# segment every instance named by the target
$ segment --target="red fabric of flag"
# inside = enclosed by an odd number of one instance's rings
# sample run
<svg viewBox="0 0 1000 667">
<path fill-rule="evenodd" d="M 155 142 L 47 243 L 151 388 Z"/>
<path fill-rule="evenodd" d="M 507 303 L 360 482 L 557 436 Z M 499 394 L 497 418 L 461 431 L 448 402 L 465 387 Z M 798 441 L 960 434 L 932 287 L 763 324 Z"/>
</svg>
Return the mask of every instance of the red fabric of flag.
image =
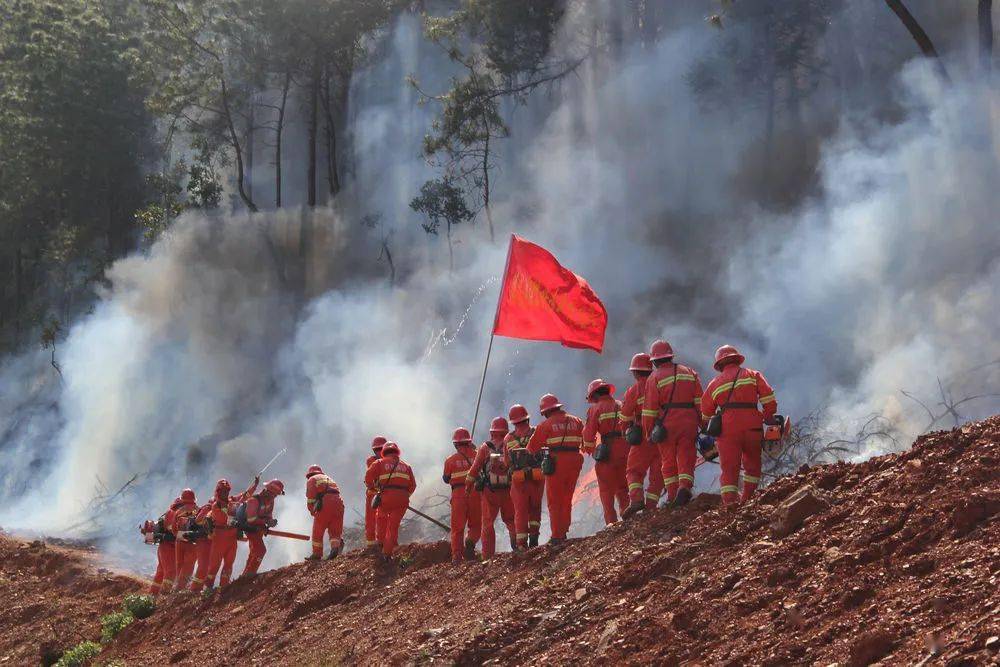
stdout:
<svg viewBox="0 0 1000 667">
<path fill-rule="evenodd" d="M 495 335 L 522 339 L 558 342 L 567 347 L 602 351 L 607 323 L 607 312 L 602 302 L 584 279 L 562 266 L 550 252 L 538 245 L 512 234 L 510 248 L 493 331 Z"/>
</svg>

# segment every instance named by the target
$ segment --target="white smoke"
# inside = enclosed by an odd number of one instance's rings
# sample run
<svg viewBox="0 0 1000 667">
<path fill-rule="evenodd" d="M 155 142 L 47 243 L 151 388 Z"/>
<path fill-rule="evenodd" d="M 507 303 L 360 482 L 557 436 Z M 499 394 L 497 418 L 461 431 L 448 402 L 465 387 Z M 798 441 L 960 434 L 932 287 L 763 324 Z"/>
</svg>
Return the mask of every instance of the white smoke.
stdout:
<svg viewBox="0 0 1000 667">
<path fill-rule="evenodd" d="M 616 68 L 589 65 L 553 97 L 537 97 L 511 115 L 514 138 L 503 147 L 493 209 L 503 241 L 492 245 L 481 226 L 456 231 L 456 270 L 448 272 L 445 240 L 426 237 L 407 205 L 422 181 L 433 175 L 418 155 L 433 109 L 420 107 L 402 76 L 414 71 L 428 86 L 447 78 L 441 55 L 422 45 L 417 20 L 404 16 L 391 34 L 388 59 L 361 75 L 352 88 L 351 129 L 357 151 L 347 204 L 309 216 L 316 232 L 307 292 L 316 296 L 300 310 L 291 264 L 304 214 L 296 211 L 208 219 L 188 214 L 149 251 L 120 261 L 108 273 L 112 285 L 91 313 L 77 322 L 58 351 L 63 378 L 25 396 L 18 389 L 55 375 L 41 355 L 12 360 L 3 367 L 0 407 L 16 424 L 4 439 L 17 455 L 2 466 L 5 490 L 15 499 L 0 510 L 0 526 L 53 532 L 86 519 L 96 487 L 109 496 L 138 474 L 112 511 L 83 526 L 109 538 L 110 548 L 149 568 L 152 550 L 141 551 L 134 525 L 161 512 L 182 487 L 192 486 L 203 499 L 223 475 L 240 488 L 278 449 L 289 449 L 265 475 L 285 480 L 287 496 L 278 501 L 280 528 L 307 531 L 303 471 L 318 462 L 342 485 L 350 523 L 364 504 L 360 478 L 373 434 L 396 439 L 417 473 L 422 497 L 447 491 L 439 477 L 454 426 L 471 424 L 509 231 L 537 240 L 589 281 L 606 302 L 611 318 L 605 355 L 497 338 L 478 426 L 518 401 L 533 411 L 539 395 L 554 390 L 574 413 L 583 414 L 586 382 L 599 375 L 628 386 L 628 358 L 662 335 L 709 381 L 712 351 L 723 342 L 735 342 L 774 383 L 782 410 L 794 417 L 821 406 L 845 425 L 882 411 L 909 434 L 921 427 L 920 407 L 899 394 L 902 388 L 933 398 L 938 376 L 951 383 L 961 374 L 961 396 L 998 390 L 997 365 L 969 373 L 997 352 L 998 118 L 995 92 L 963 80 L 943 92 L 926 67 L 914 65 L 898 80 L 905 121 L 872 129 L 845 123 L 823 149 L 817 194 L 801 209 L 778 217 L 733 193 L 745 152 L 756 141 L 759 123 L 706 115 L 691 95 L 684 76 L 714 37 L 700 24 L 675 31 L 651 49 L 627 48 Z M 368 213 L 380 213 L 388 226 L 400 279 L 393 288 L 383 280 L 376 240 L 357 221 Z M 302 545 L 272 540 L 266 568 L 302 557 Z M 995 396 L 963 405 L 963 416 L 977 418 L 1000 408 Z"/>
</svg>

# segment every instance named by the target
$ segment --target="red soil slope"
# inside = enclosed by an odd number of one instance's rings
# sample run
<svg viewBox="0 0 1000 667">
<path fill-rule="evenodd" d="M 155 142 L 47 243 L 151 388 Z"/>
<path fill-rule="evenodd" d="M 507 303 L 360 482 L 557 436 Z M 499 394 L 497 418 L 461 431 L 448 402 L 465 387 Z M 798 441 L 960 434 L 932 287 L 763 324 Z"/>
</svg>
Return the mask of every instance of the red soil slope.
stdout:
<svg viewBox="0 0 1000 667">
<path fill-rule="evenodd" d="M 300 564 L 266 573 L 207 597 L 180 593 L 168 598 L 151 618 L 134 623 L 107 647 L 101 659 L 124 658 L 128 664 L 314 664 L 499 663 L 704 664 L 919 664 L 964 665 L 998 664 L 1000 628 L 1000 416 L 955 430 L 922 437 L 911 450 L 852 465 L 842 463 L 805 470 L 771 484 L 758 498 L 733 513 L 720 509 L 717 496 L 702 495 L 683 510 L 663 510 L 556 548 L 543 547 L 524 554 L 506 554 L 489 563 L 450 567 L 445 543 L 406 547 L 402 567 L 382 565 L 357 551 L 330 562 Z M 127 585 L 113 590 L 90 589 L 91 606 L 114 596 L 103 608 L 115 607 Z M 21 614 L 13 632 L 24 641 L 44 627 Z M 76 585 L 57 574 L 45 584 L 59 590 Z M 83 621 L 77 613 L 60 609 L 52 617 Z M 19 655 L 38 655 L 37 643 L 18 647 Z"/>
</svg>

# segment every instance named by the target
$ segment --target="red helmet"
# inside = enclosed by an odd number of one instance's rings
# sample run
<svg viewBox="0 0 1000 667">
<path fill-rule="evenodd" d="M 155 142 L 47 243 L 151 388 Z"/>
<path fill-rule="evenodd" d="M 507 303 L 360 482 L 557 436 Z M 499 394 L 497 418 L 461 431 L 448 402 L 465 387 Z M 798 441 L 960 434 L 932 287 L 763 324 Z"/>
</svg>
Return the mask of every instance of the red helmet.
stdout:
<svg viewBox="0 0 1000 667">
<path fill-rule="evenodd" d="M 527 410 L 523 405 L 515 404 L 510 409 L 508 415 L 510 422 L 516 424 L 528 420 L 529 414 Z"/>
<path fill-rule="evenodd" d="M 381 455 L 383 458 L 392 455 L 398 456 L 400 452 L 399 446 L 395 442 L 387 441 L 381 450 Z"/>
<path fill-rule="evenodd" d="M 629 370 L 631 371 L 648 372 L 652 372 L 652 366 L 650 356 L 645 353 L 638 353 L 633 356 Z"/>
<path fill-rule="evenodd" d="M 319 474 L 323 474 L 322 468 L 318 464 L 314 464 L 308 467 L 306 474 L 306 479 L 308 479 L 315 475 Z"/>
<path fill-rule="evenodd" d="M 717 371 L 721 371 L 724 366 L 730 363 L 742 364 L 746 358 L 740 353 L 736 347 L 729 345 L 724 345 L 716 349 L 714 367 Z"/>
<path fill-rule="evenodd" d="M 386 444 L 387 440 L 384 436 L 376 436 L 372 442 L 372 449 L 374 453 L 379 453 L 383 446 Z"/>
<path fill-rule="evenodd" d="M 586 398 L 589 401 L 598 390 L 605 387 L 609 388 L 611 395 L 615 392 L 616 387 L 612 384 L 598 378 L 590 382 L 588 386 Z"/>
<path fill-rule="evenodd" d="M 196 502 L 196 496 L 194 491 L 189 488 L 185 488 L 181 493 L 179 497 L 182 503 L 192 503 Z"/>
<path fill-rule="evenodd" d="M 217 494 L 221 491 L 228 493 L 232 488 L 230 483 L 227 479 L 223 478 L 223 479 L 218 480 L 215 489 Z"/>
<path fill-rule="evenodd" d="M 672 359 L 674 355 L 671 345 L 667 342 L 661 339 L 652 343 L 649 356 L 651 361 L 666 360 Z"/>
<path fill-rule="evenodd" d="M 509 433 L 509 425 L 506 419 L 502 416 L 498 416 L 491 421 L 490 428 L 490 433 Z"/>
<path fill-rule="evenodd" d="M 267 482 L 264 487 L 264 490 L 274 496 L 280 495 L 284 495 L 284 487 L 283 482 L 277 479 L 274 479 Z"/>
<path fill-rule="evenodd" d="M 473 441 L 469 430 L 463 427 L 459 427 L 454 431 L 452 440 L 453 444 L 471 443 Z"/>
<path fill-rule="evenodd" d="M 563 407 L 556 396 L 552 394 L 546 394 L 541 397 L 539 404 L 539 410 L 542 415 L 545 416 L 547 412 Z"/>
</svg>

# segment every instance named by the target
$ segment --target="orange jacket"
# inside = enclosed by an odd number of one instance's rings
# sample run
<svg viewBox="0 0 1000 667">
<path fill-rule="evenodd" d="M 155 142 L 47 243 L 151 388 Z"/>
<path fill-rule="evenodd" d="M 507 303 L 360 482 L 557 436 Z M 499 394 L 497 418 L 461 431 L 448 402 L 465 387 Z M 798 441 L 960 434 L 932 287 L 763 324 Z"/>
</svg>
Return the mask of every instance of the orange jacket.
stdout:
<svg viewBox="0 0 1000 667">
<path fill-rule="evenodd" d="M 731 364 L 724 367 L 722 372 L 708 384 L 701 401 L 701 413 L 707 418 L 715 414 L 716 408 L 728 404 L 739 405 L 747 410 L 754 410 L 761 414 L 763 419 L 770 419 L 777 412 L 777 404 L 774 392 L 762 373 L 753 369 L 740 367 L 736 364 Z M 733 382 L 738 373 L 734 389 Z"/>
<path fill-rule="evenodd" d="M 252 496 L 257 486 L 257 482 L 251 482 L 250 486 L 242 493 L 234 496 L 229 496 L 224 498 L 214 497 L 210 503 L 211 507 L 210 516 L 213 526 L 213 530 L 222 529 L 229 527 L 229 518 L 235 514 L 236 507 L 241 503 Z"/>
<path fill-rule="evenodd" d="M 379 460 L 378 456 L 371 455 L 367 459 L 365 465 L 365 469 L 366 473 L 373 463 Z M 376 491 L 373 487 L 369 486 L 366 481 L 365 485 L 367 497 L 371 497 L 375 495 Z"/>
<path fill-rule="evenodd" d="M 315 514 L 315 509 L 317 501 L 323 496 L 327 494 L 339 495 L 339 488 L 332 478 L 325 474 L 319 473 L 308 478 L 306 486 L 307 509 L 311 514 Z"/>
<path fill-rule="evenodd" d="M 247 522 L 248 526 L 261 527 L 265 526 L 272 517 L 275 497 L 266 497 L 262 496 L 263 491 L 251 497 L 247 502 L 246 513 Z"/>
<path fill-rule="evenodd" d="M 510 472 L 507 457 L 506 447 L 503 441 L 499 444 L 495 444 L 491 441 L 487 441 L 482 444 L 477 452 L 475 460 L 467 478 L 467 482 L 472 483 L 480 473 L 484 465 L 489 462 L 488 472 L 490 485 L 496 487 L 510 486 Z M 499 460 L 492 458 L 491 454 L 500 454 Z"/>
<path fill-rule="evenodd" d="M 621 406 L 620 402 L 610 395 L 599 396 L 597 401 L 588 408 L 587 418 L 583 433 L 583 450 L 587 452 L 594 452 L 597 444 L 597 435 L 601 436 L 603 441 L 606 436 L 617 437 L 621 436 L 619 425 Z"/>
<path fill-rule="evenodd" d="M 471 477 L 470 473 L 476 456 L 476 453 L 471 443 L 461 445 L 455 449 L 457 451 L 445 459 L 442 478 L 444 482 L 450 485 L 453 490 L 460 489 L 464 489 L 467 480 Z"/>
<path fill-rule="evenodd" d="M 188 519 L 195 517 L 198 513 L 199 507 L 194 503 L 183 503 L 175 506 L 172 512 L 169 525 L 171 530 L 176 537 L 181 532 L 187 530 L 188 526 Z"/>
<path fill-rule="evenodd" d="M 638 423 L 641 427 L 642 419 L 641 411 L 645 401 L 645 394 L 646 378 L 636 380 L 634 384 L 627 389 L 621 404 L 620 413 L 619 430 L 623 432 L 634 423 Z"/>
<path fill-rule="evenodd" d="M 537 468 L 538 466 L 534 456 L 527 456 L 527 445 L 534 430 L 533 426 L 524 428 L 516 426 L 514 431 L 508 434 L 504 440 L 504 461 L 508 469 L 513 470 L 517 460 L 523 460 L 522 467 L 533 468 Z M 523 451 L 525 456 L 517 453 Z"/>
<path fill-rule="evenodd" d="M 527 448 L 530 453 L 537 453 L 544 447 L 549 447 L 553 452 L 577 450 L 582 446 L 584 424 L 582 420 L 559 409 L 552 414 L 537 426 L 528 443 Z"/>
<path fill-rule="evenodd" d="M 416 484 L 412 468 L 398 457 L 394 455 L 389 455 L 374 462 L 367 470 L 365 479 L 366 485 L 377 490 L 393 489 L 406 491 L 408 495 L 412 495 L 416 487 Z"/>
<path fill-rule="evenodd" d="M 702 387 L 698 373 L 686 366 L 673 363 L 667 363 L 655 369 L 646 381 L 642 411 L 642 422 L 643 430 L 647 437 L 655 424 L 663 405 L 669 403 L 671 407 L 667 410 L 662 422 L 666 425 L 672 423 L 679 425 L 693 420 L 697 424 L 701 424 L 701 416 L 698 410 L 702 400 Z"/>
</svg>

